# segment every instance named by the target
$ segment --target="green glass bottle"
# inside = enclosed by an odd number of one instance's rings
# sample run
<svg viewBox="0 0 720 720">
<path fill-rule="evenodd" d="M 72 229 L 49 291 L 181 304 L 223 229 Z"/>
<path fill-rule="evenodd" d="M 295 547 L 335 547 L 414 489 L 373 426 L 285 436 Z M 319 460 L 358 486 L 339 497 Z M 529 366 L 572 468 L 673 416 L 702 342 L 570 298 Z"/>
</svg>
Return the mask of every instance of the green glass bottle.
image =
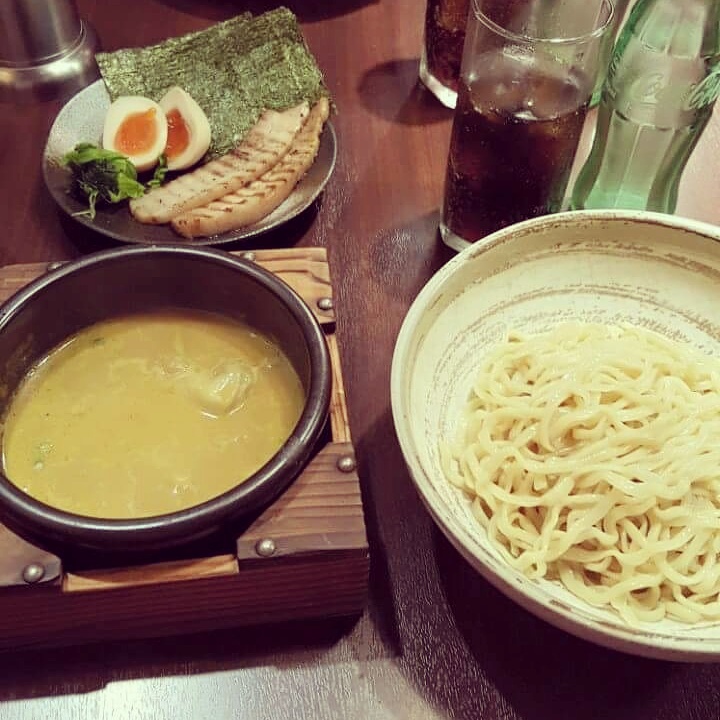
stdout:
<svg viewBox="0 0 720 720">
<path fill-rule="evenodd" d="M 599 69 L 592 96 L 589 107 L 593 107 L 599 103 L 602 89 L 607 73 L 614 46 L 617 40 L 619 32 L 633 0 L 613 0 L 614 10 L 611 24 L 601 42 L 600 51 Z"/>
<path fill-rule="evenodd" d="M 720 91 L 720 2 L 715 0 L 639 0 L 632 11 L 616 45 L 601 96 L 594 141 L 589 156 L 574 185 L 570 204 L 572 209 L 597 208 L 644 209 L 670 213 L 675 210 L 680 179 L 686 164 L 712 113 L 713 105 Z"/>
</svg>

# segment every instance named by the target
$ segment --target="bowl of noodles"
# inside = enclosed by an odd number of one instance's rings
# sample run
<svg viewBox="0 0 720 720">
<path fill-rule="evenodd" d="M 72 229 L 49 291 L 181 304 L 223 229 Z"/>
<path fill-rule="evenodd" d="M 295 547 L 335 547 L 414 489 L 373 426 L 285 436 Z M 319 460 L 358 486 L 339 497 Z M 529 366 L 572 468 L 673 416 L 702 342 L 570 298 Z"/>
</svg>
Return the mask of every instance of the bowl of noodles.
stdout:
<svg viewBox="0 0 720 720">
<path fill-rule="evenodd" d="M 463 556 L 492 584 L 535 615 L 577 636 L 617 650 L 655 658 L 716 662 L 720 657 L 720 315 L 720 228 L 676 217 L 645 212 L 601 210 L 565 213 L 529 220 L 493 234 L 457 255 L 430 280 L 411 306 L 399 334 L 393 358 L 391 388 L 393 418 L 401 449 L 419 494 L 437 524 Z"/>
</svg>

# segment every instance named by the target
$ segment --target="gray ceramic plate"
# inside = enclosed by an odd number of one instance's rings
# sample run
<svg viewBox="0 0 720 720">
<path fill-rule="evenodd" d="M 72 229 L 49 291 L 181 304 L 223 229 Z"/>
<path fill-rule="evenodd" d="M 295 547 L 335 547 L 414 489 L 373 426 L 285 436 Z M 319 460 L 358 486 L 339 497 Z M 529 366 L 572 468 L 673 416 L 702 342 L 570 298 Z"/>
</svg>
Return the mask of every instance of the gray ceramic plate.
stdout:
<svg viewBox="0 0 720 720">
<path fill-rule="evenodd" d="M 293 218 L 309 207 L 323 190 L 334 168 L 336 157 L 336 137 L 331 122 L 326 123 L 321 139 L 318 155 L 313 165 L 286 200 L 270 214 L 255 224 L 211 237 L 188 241 L 175 234 L 168 225 L 155 226 L 138 223 L 130 214 L 126 203 L 99 208 L 94 219 L 73 215 L 86 209 L 86 205 L 69 193 L 70 176 L 67 170 L 59 166 L 56 160 L 80 142 L 100 142 L 105 113 L 111 102 L 103 80 L 98 80 L 74 96 L 61 110 L 51 128 L 43 156 L 43 172 L 46 186 L 62 211 L 93 230 L 121 242 L 147 244 L 190 242 L 194 245 L 220 245 L 250 238 L 272 229 Z"/>
</svg>

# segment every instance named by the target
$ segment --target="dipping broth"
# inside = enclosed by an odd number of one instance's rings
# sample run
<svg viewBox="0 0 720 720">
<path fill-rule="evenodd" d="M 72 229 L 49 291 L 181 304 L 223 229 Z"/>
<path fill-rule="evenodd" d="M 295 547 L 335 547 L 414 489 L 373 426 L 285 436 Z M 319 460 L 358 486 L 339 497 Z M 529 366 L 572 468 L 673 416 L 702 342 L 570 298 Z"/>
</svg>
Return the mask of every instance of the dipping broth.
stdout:
<svg viewBox="0 0 720 720">
<path fill-rule="evenodd" d="M 48 354 L 28 375 L 16 393 L 4 420 L 3 465 L 6 476 L 26 493 L 51 506 L 85 516 L 120 519 L 148 517 L 182 510 L 216 497 L 249 477 L 271 458 L 289 438 L 304 408 L 305 394 L 297 372 L 277 344 L 247 325 L 212 314 L 189 310 L 168 310 L 121 317 L 87 327 Z"/>
</svg>

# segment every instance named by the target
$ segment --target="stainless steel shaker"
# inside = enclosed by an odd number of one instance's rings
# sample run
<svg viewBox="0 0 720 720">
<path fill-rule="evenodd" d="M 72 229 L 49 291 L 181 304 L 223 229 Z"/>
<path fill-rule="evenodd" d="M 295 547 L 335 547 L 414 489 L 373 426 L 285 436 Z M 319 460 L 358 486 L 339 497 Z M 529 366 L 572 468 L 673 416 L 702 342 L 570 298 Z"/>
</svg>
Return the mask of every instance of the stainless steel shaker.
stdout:
<svg viewBox="0 0 720 720">
<path fill-rule="evenodd" d="M 67 97 L 98 77 L 99 73 L 94 56 L 98 47 L 97 36 L 91 27 L 80 18 L 74 0 L 1 0 L 0 5 L 0 101 L 7 100 L 25 101 Z"/>
</svg>

